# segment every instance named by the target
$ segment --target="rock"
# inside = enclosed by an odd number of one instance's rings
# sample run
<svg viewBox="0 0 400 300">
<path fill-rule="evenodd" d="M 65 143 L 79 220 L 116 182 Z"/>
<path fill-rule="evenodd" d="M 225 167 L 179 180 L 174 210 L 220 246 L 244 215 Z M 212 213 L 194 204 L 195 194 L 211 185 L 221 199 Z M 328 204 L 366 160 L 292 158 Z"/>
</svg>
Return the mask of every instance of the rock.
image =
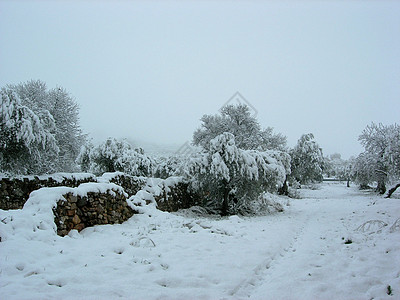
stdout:
<svg viewBox="0 0 400 300">
<path fill-rule="evenodd" d="M 88 201 L 86 197 L 81 197 L 83 198 L 79 198 L 77 201 L 77 206 L 80 207 L 85 206 L 88 202 Z"/>
<path fill-rule="evenodd" d="M 73 224 L 77 225 L 77 224 L 81 223 L 81 220 L 78 215 L 74 215 L 73 219 L 72 220 Z"/>
<path fill-rule="evenodd" d="M 74 230 L 75 229 L 79 231 L 83 230 L 85 227 L 86 226 L 82 223 L 78 223 L 80 224 L 77 224 L 74 226 Z"/>
</svg>

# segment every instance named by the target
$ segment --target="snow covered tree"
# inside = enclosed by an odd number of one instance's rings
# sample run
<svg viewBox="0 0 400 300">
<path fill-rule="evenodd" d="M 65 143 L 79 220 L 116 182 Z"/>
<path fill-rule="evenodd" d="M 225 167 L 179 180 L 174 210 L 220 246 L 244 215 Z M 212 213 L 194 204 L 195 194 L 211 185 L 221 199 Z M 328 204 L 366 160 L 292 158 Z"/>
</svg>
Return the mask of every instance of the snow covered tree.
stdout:
<svg viewBox="0 0 400 300">
<path fill-rule="evenodd" d="M 101 174 L 105 172 L 114 172 L 119 171 L 130 175 L 139 176 L 151 176 L 153 165 L 154 164 L 153 160 L 144 153 L 143 149 L 134 149 L 126 140 L 118 141 L 114 138 L 108 138 L 107 140 L 96 147 L 92 147 L 90 143 L 82 148 L 77 160 L 83 171 L 89 171 L 97 174 Z"/>
<path fill-rule="evenodd" d="M 47 107 L 55 122 L 55 138 L 60 151 L 58 155 L 58 169 L 67 172 L 72 172 L 76 169 L 75 165 L 75 161 L 85 140 L 85 137 L 82 133 L 79 123 L 79 108 L 76 102 L 64 88 L 58 87 L 48 91 L 48 98 Z"/>
<path fill-rule="evenodd" d="M 289 161 L 289 157 L 285 157 L 285 153 L 278 153 L 277 151 L 261 152 L 254 150 L 247 150 L 241 149 L 236 145 L 234 135 L 228 132 L 224 132 L 211 140 L 207 148 L 201 153 L 189 160 L 188 167 L 188 174 L 194 185 L 204 195 L 206 208 L 213 208 L 218 209 L 223 216 L 235 212 L 241 207 L 245 206 L 247 202 L 257 199 L 260 194 L 265 191 L 276 191 L 278 187 L 282 185 L 285 179 L 287 171 L 284 163 L 278 159 Z"/>
<path fill-rule="evenodd" d="M 375 176 L 374 167 L 376 163 L 376 161 L 375 157 L 366 152 L 363 152 L 355 159 L 354 164 L 352 168 L 352 178 L 353 176 L 355 182 L 359 184 L 361 189 L 366 189 L 368 188 L 370 183 L 374 181 L 375 181 Z"/>
<path fill-rule="evenodd" d="M 357 159 L 354 168 L 354 172 L 358 181 L 362 184 L 367 184 L 376 181 L 377 183 L 377 191 L 383 195 L 386 191 L 386 185 L 388 181 L 400 181 L 400 126 L 397 124 L 386 126 L 380 123 L 380 124 L 371 123 L 363 131 L 359 138 L 359 140 L 366 150 Z"/>
<path fill-rule="evenodd" d="M 350 182 L 352 179 L 352 167 L 354 163 L 354 158 L 350 158 L 349 160 L 344 160 L 342 164 L 336 166 L 336 178 L 340 180 L 341 181 L 346 181 L 347 183 L 347 187 L 350 187 Z"/>
<path fill-rule="evenodd" d="M 17 99 L 19 111 L 24 111 L 24 116 L 29 119 L 28 115 L 32 116 L 36 123 L 30 122 L 31 125 L 38 124 L 45 130 L 42 136 L 45 135 L 50 146 L 37 148 L 33 143 L 24 144 L 28 148 L 28 152 L 36 153 L 35 157 L 30 156 L 29 167 L 25 168 L 21 168 L 16 166 L 21 163 L 22 153 L 17 151 L 8 154 L 7 158 L 8 162 L 7 170 L 16 173 L 47 173 L 57 171 L 75 171 L 75 160 L 77 156 L 85 138 L 82 134 L 79 125 L 78 112 L 79 114 L 78 105 L 64 89 L 58 88 L 48 91 L 45 83 L 39 80 L 33 80 L 15 85 L 8 85 L 4 90 L 4 95 L 8 93 L 10 99 Z M 2 107 L 8 105 L 6 100 L 2 100 Z M 55 147 L 50 147 L 51 142 L 55 141 Z M 23 126 L 20 130 L 26 130 L 28 126 Z M 9 169 L 14 164 L 15 170 Z"/>
<path fill-rule="evenodd" d="M 242 104 L 237 105 L 229 105 L 222 107 L 220 115 L 204 115 L 201 119 L 201 127 L 194 132 L 193 139 L 193 144 L 205 148 L 209 146 L 210 141 L 219 135 L 225 132 L 229 132 L 234 135 L 237 147 L 248 150 L 247 149 L 263 151 L 268 150 L 279 150 L 284 151 L 286 148 L 286 137 L 280 134 L 274 134 L 271 126 L 263 130 L 256 118 L 252 117 L 249 107 Z"/>
<path fill-rule="evenodd" d="M 324 160 L 322 150 L 316 142 L 312 133 L 302 135 L 297 144 L 290 152 L 291 158 L 291 166 L 292 170 L 291 177 L 295 180 L 302 184 L 317 181 L 322 181 L 323 166 Z"/>
<path fill-rule="evenodd" d="M 31 80 L 26 82 L 15 85 L 8 85 L 8 88 L 14 91 L 18 95 L 22 102 L 22 104 L 30 108 L 40 119 L 45 119 L 49 112 L 47 108 L 48 102 L 48 96 L 46 83 L 39 80 Z"/>
<path fill-rule="evenodd" d="M 46 118 L 40 118 L 33 110 L 26 106 L 16 92 L 10 88 L 2 88 L 0 92 L 1 96 L 0 117 L 0 166 L 3 171 L 11 173 L 28 174 L 41 173 L 54 170 L 55 166 L 53 162 L 59 150 L 53 134 L 55 127 L 54 119 L 48 114 L 43 113 Z"/>
<path fill-rule="evenodd" d="M 169 155 L 171 156 L 163 157 L 156 157 L 155 160 L 154 177 L 158 178 L 162 178 L 165 179 L 172 176 L 181 176 L 185 173 L 184 172 L 183 170 L 186 162 L 186 157 L 182 155 Z"/>
<path fill-rule="evenodd" d="M 340 153 L 336 153 L 329 156 L 325 157 L 324 158 L 324 162 L 323 166 L 324 166 L 323 172 L 324 170 L 324 175 L 328 177 L 328 178 L 333 177 L 341 181 L 347 181 L 348 186 L 350 186 L 352 159 L 348 160 L 346 160 L 342 159 Z"/>
<path fill-rule="evenodd" d="M 76 163 L 80 166 L 82 172 L 91 172 L 95 168 L 91 160 L 91 154 L 94 150 L 94 146 L 91 140 L 87 140 L 85 144 L 81 146 L 80 152 L 79 153 L 76 159 Z"/>
</svg>

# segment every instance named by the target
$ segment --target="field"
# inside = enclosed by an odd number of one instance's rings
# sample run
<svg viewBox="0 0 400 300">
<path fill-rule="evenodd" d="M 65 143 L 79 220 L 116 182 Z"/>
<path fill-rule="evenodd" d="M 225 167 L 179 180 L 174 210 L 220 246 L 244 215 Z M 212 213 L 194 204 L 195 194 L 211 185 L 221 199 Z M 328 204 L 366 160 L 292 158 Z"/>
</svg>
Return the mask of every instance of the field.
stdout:
<svg viewBox="0 0 400 300">
<path fill-rule="evenodd" d="M 99 226 L 88 228 L 79 233 L 74 231 L 64 238 L 57 236 L 51 228 L 44 226 L 36 230 L 22 210 L 0 211 L 0 268 L 0 294 L 3 299 L 263 299 L 400 299 L 400 200 L 397 194 L 393 199 L 385 199 L 369 191 L 360 191 L 354 186 L 347 188 L 343 183 L 323 183 L 311 189 L 300 189 L 301 199 L 281 199 L 285 206 L 284 212 L 255 217 L 234 216 L 223 218 L 196 215 L 196 211 L 187 210 L 172 214 L 149 208 L 145 214 L 136 215 L 123 224 Z"/>
</svg>

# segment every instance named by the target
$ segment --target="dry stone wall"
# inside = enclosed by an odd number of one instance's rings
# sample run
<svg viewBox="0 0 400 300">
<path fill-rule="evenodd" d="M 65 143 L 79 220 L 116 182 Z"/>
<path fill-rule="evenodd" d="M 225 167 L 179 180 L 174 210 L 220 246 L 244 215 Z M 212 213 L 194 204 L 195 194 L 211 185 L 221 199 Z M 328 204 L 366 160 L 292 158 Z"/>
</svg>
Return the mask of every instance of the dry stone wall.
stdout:
<svg viewBox="0 0 400 300">
<path fill-rule="evenodd" d="M 100 182 L 110 182 L 122 187 L 126 193 L 130 196 L 134 195 L 145 186 L 147 179 L 146 177 L 140 177 L 128 175 L 121 172 L 117 172 L 113 173 L 106 173 L 104 174 L 95 181 Z"/>
<path fill-rule="evenodd" d="M 0 209 L 6 210 L 13 209 L 21 209 L 29 197 L 30 193 L 43 187 L 56 187 L 61 186 L 72 187 L 76 187 L 83 183 L 92 182 L 96 181 L 96 177 L 92 174 L 53 174 L 55 175 L 42 176 L 40 177 L 36 176 L 32 177 L 32 176 L 12 178 L 0 178 Z"/>
<path fill-rule="evenodd" d="M 70 193 L 64 195 L 65 201 L 61 200 L 57 202 L 57 207 L 53 209 L 54 217 L 54 221 L 57 227 L 57 235 L 64 236 L 68 234 L 70 230 L 75 229 L 79 231 L 87 227 L 91 227 L 96 225 L 115 224 L 119 224 L 129 219 L 136 212 L 127 204 L 127 194 L 120 191 L 108 191 L 104 193 L 96 192 L 89 192 L 83 196 Z"/>
<path fill-rule="evenodd" d="M 159 195 L 154 197 L 157 204 L 157 208 L 163 211 L 172 212 L 179 211 L 177 210 L 181 209 L 191 208 L 189 207 L 201 205 L 201 203 L 199 195 L 192 191 L 189 186 L 189 183 L 182 181 L 180 181 L 171 186 L 167 186 L 163 188 L 163 192 Z"/>
<path fill-rule="evenodd" d="M 96 182 L 109 182 L 114 183 L 124 188 L 124 191 L 130 196 L 136 194 L 144 185 L 146 181 L 146 178 L 127 175 L 119 172 L 114 173 L 107 173 L 100 177 L 96 177 L 95 175 L 88 173 L 79 173 L 73 174 L 62 173 L 44 176 L 33 176 L 10 178 L 0 178 L 0 209 L 6 210 L 13 209 L 21 209 L 29 197 L 30 193 L 43 187 L 56 187 L 60 186 L 73 187 L 78 187 L 81 183 Z"/>
<path fill-rule="evenodd" d="M 132 199 L 141 199 L 141 195 L 147 195 L 144 203 L 148 204 L 151 202 L 156 204 L 158 209 L 170 212 L 200 204 L 200 197 L 190 190 L 189 184 L 179 177 L 172 177 L 168 179 L 161 179 L 130 176 L 122 173 L 107 173 L 100 177 L 96 177 L 91 174 L 67 174 L 63 175 L 57 174 L 46 177 L 0 178 L 0 209 L 6 210 L 13 209 L 22 209 L 31 192 L 46 187 L 57 187 L 62 186 L 74 188 L 70 191 L 77 191 L 89 186 L 95 189 L 83 194 L 75 192 L 66 192 L 57 203 L 53 209 L 54 221 L 57 227 L 57 234 L 63 236 L 73 229 L 80 231 L 85 228 L 97 225 L 122 223 L 131 217 L 137 212 L 127 204 Z M 103 186 L 113 186 L 105 190 L 97 190 Z M 147 203 L 147 199 L 153 200 Z"/>
</svg>

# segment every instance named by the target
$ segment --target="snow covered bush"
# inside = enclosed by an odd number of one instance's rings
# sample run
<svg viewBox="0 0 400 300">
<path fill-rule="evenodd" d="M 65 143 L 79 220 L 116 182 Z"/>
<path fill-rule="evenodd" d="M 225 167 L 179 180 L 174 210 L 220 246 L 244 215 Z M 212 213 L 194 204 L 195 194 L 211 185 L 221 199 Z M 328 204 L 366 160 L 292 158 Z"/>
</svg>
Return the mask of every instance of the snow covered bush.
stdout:
<svg viewBox="0 0 400 300">
<path fill-rule="evenodd" d="M 312 133 L 302 135 L 297 144 L 290 152 L 291 158 L 291 167 L 292 171 L 291 175 L 291 179 L 299 182 L 302 184 L 318 181 L 322 181 L 323 166 L 324 160 L 322 150 L 316 142 Z"/>
<path fill-rule="evenodd" d="M 280 185 L 285 181 L 287 169 L 282 161 L 287 161 L 289 160 L 284 153 L 278 153 L 274 151 L 268 151 L 262 152 L 254 150 L 243 150 L 236 146 L 234 134 L 225 132 L 211 140 L 208 147 L 201 153 L 194 156 L 189 160 L 187 172 L 195 188 L 201 192 L 205 200 L 205 206 L 211 210 L 215 210 L 219 212 L 223 215 L 234 213 L 237 207 L 243 206 L 245 202 L 254 200 L 264 191 L 275 192 Z M 281 156 L 286 158 L 280 161 Z"/>
<path fill-rule="evenodd" d="M 248 199 L 235 206 L 233 213 L 239 215 L 251 215 L 249 216 L 258 215 L 262 215 L 277 212 L 284 212 L 284 206 L 282 202 L 282 198 L 281 198 L 274 194 L 266 192 L 262 192 L 257 198 L 252 200 Z"/>
<path fill-rule="evenodd" d="M 101 174 L 107 172 L 114 172 L 119 171 L 129 175 L 140 176 L 151 176 L 154 162 L 150 157 L 145 154 L 143 149 L 139 148 L 135 149 L 126 140 L 118 141 L 114 138 L 108 138 L 105 142 L 94 148 L 90 142 L 82 148 L 77 160 L 83 171 L 97 174 Z"/>
<path fill-rule="evenodd" d="M 380 124 L 371 123 L 363 131 L 359 138 L 359 140 L 366 150 L 357 157 L 353 170 L 356 181 L 362 186 L 375 181 L 377 182 L 377 191 L 383 195 L 386 191 L 386 184 L 389 182 L 400 182 L 400 127 L 397 123 L 387 126 Z"/>
<path fill-rule="evenodd" d="M 9 85 L 1 89 L 1 126 L 0 142 L 1 152 L 1 168 L 3 172 L 24 174 L 47 173 L 58 171 L 71 172 L 76 170 L 75 160 L 83 143 L 84 139 L 79 126 L 78 111 L 78 105 L 64 89 L 56 88 L 48 91 L 45 83 L 39 80 L 34 80 L 16 85 Z"/>
<path fill-rule="evenodd" d="M 155 157 L 154 177 L 159 178 L 165 179 L 172 176 L 182 176 L 184 173 L 184 169 L 183 171 L 186 161 L 186 157 L 182 155 L 170 155 L 172 156 L 164 157 Z"/>
</svg>

